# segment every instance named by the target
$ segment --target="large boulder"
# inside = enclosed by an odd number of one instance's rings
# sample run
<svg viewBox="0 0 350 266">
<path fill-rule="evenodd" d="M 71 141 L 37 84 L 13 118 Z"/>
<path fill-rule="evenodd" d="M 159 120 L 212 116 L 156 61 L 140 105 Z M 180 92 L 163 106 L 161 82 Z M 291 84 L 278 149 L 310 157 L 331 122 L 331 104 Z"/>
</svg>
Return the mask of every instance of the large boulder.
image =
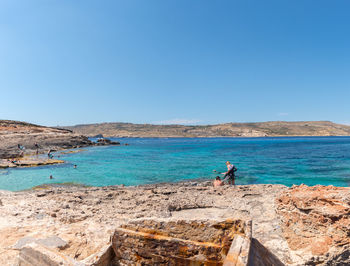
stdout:
<svg viewBox="0 0 350 266">
<path fill-rule="evenodd" d="M 200 265 L 204 264 L 213 265 L 222 265 L 230 248 L 232 241 L 236 235 L 245 235 L 245 225 L 243 221 L 239 220 L 228 220 L 220 222 L 192 221 L 164 221 L 144 220 L 127 224 L 116 230 L 112 239 L 112 246 L 117 259 L 121 265 Z"/>
<path fill-rule="evenodd" d="M 273 254 L 257 240 L 252 237 L 252 225 L 251 221 L 245 221 L 238 219 L 228 219 L 219 221 L 211 220 L 182 220 L 163 219 L 159 220 L 137 220 L 122 226 L 116 230 L 112 238 L 112 246 L 115 254 L 114 261 L 117 265 L 193 265 L 238 266 L 256 265 L 257 266 L 283 266 L 279 259 Z"/>
<path fill-rule="evenodd" d="M 110 139 L 104 138 L 100 138 L 96 141 L 96 145 L 120 145 L 120 142 L 111 141 Z"/>
</svg>

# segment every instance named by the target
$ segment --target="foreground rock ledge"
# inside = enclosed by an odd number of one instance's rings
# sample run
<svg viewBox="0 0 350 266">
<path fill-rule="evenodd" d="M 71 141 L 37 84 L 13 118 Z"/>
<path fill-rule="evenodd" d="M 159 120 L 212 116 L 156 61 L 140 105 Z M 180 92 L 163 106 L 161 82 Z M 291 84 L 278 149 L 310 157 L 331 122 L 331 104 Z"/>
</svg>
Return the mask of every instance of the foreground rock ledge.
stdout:
<svg viewBox="0 0 350 266">
<path fill-rule="evenodd" d="M 350 188 L 327 186 L 319 186 L 309 187 L 305 185 L 295 186 L 281 194 L 277 199 L 277 213 L 281 215 L 282 223 L 283 235 L 286 239 L 291 250 L 295 257 L 299 256 L 308 260 L 310 264 L 319 264 L 326 263 L 329 265 L 350 265 Z"/>
<path fill-rule="evenodd" d="M 117 241 L 115 234 L 116 230 L 137 231 L 139 227 L 151 229 L 144 224 L 137 225 L 138 221 L 151 220 L 155 223 L 150 227 L 159 229 L 162 221 L 166 220 L 171 224 L 180 221 L 209 224 L 225 221 L 228 219 L 247 222 L 252 219 L 252 239 L 249 245 L 254 247 L 258 254 L 272 254 L 277 261 L 286 265 L 346 265 L 349 260 L 349 196 L 350 192 L 348 188 L 298 186 L 290 188 L 280 185 L 256 185 L 213 188 L 210 182 L 188 182 L 173 184 L 163 184 L 133 187 L 120 187 L 116 186 L 96 188 L 68 187 L 54 187 L 37 191 L 15 192 L 0 191 L 0 265 L 13 265 L 21 252 L 24 259 L 24 251 L 13 248 L 20 239 L 30 237 L 34 240 L 25 247 L 37 254 L 45 253 L 46 258 L 52 258 L 58 255 L 79 265 L 98 265 L 104 265 L 118 254 L 111 247 L 111 238 Z M 322 253 L 313 253 L 318 242 L 299 246 L 295 244 L 306 239 L 318 239 L 323 243 L 323 238 L 327 233 L 333 241 L 326 241 L 327 246 Z M 57 247 L 42 248 L 40 239 L 52 239 L 55 236 L 68 244 Z M 326 224 L 312 220 L 318 215 L 331 214 Z M 205 239 L 206 228 L 203 234 L 198 234 L 193 241 Z M 178 226 L 176 231 L 180 234 L 186 234 L 180 230 L 187 226 Z M 239 239 L 234 242 L 244 247 L 244 241 Z M 315 198 L 311 191 L 318 192 Z M 300 216 L 304 222 L 297 222 Z M 304 210 L 309 209 L 309 217 Z"/>
</svg>

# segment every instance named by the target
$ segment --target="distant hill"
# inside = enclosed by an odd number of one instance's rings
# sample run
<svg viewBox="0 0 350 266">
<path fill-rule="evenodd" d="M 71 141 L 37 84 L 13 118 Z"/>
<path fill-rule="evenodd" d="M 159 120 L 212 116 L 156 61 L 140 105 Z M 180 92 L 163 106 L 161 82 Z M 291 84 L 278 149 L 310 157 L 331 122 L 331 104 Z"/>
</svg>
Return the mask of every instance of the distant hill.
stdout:
<svg viewBox="0 0 350 266">
<path fill-rule="evenodd" d="M 271 122 L 247 123 L 230 123 L 211 125 L 199 125 L 195 126 L 173 125 L 134 124 L 130 123 L 111 123 L 87 124 L 64 127 L 65 128 L 71 130 L 75 133 L 90 136 L 102 135 L 106 137 L 237 137 L 290 136 L 350 136 L 350 126 L 335 123 L 328 121 L 310 121 L 292 122 L 275 121 Z"/>
<path fill-rule="evenodd" d="M 40 133 L 72 133 L 72 131 L 67 129 L 57 128 L 42 126 L 25 122 L 20 121 L 8 120 L 0 120 L 0 135 L 15 134 L 19 134 Z"/>
</svg>

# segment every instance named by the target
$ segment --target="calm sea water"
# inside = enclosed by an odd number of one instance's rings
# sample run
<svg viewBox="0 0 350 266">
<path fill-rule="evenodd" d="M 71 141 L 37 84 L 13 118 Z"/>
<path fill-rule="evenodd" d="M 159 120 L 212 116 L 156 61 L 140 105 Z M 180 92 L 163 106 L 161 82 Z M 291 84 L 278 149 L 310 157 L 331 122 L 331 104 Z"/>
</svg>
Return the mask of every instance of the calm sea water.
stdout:
<svg viewBox="0 0 350 266">
<path fill-rule="evenodd" d="M 21 190 L 45 183 L 59 183 L 72 182 L 95 186 L 116 185 L 120 184 L 134 185 L 164 182 L 174 182 L 189 179 L 201 178 L 206 179 L 215 177 L 213 170 L 226 171 L 225 161 L 229 160 L 235 164 L 238 169 L 237 184 L 249 184 L 266 183 L 291 185 L 304 183 L 310 185 L 321 184 L 325 185 L 346 186 L 350 185 L 350 137 L 302 137 L 298 138 L 203 138 L 185 139 L 181 138 L 171 139 L 114 139 L 124 143 L 129 143 L 130 146 L 91 147 L 80 153 L 63 155 L 59 157 L 67 162 L 61 165 L 30 168 L 0 170 L 0 189 L 11 190 Z M 77 169 L 73 168 L 74 163 L 78 165 Z M 49 175 L 53 175 L 54 179 L 50 180 Z"/>
</svg>

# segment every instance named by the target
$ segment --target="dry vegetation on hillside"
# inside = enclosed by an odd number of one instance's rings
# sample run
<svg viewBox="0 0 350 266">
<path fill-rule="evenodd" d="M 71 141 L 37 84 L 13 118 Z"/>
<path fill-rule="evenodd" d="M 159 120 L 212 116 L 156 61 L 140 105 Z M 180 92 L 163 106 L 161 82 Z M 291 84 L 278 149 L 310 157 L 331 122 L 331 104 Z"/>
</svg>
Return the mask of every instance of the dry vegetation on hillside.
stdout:
<svg viewBox="0 0 350 266">
<path fill-rule="evenodd" d="M 350 126 L 338 124 L 327 121 L 293 122 L 288 122 L 276 121 L 274 122 L 248 123 L 231 123 L 212 125 L 186 126 L 182 125 L 162 125 L 142 124 L 120 123 L 106 123 L 96 124 L 78 125 L 71 127 L 65 127 L 77 133 L 89 136 L 95 136 L 101 134 L 106 137 L 251 137 L 274 136 L 350 136 Z"/>
</svg>

